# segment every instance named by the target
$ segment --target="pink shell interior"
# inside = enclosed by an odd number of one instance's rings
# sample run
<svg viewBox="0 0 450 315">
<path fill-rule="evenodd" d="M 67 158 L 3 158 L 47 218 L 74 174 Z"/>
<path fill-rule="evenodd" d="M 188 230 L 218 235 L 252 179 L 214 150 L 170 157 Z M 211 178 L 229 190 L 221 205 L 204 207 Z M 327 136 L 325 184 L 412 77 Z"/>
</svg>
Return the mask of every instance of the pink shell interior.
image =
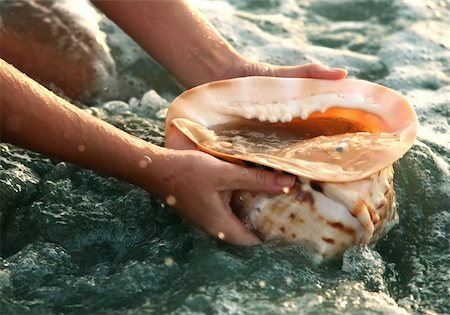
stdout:
<svg viewBox="0 0 450 315">
<path fill-rule="evenodd" d="M 187 91 L 175 99 L 169 108 L 166 123 L 166 146 L 179 149 L 192 147 L 191 141 L 201 150 L 232 162 L 247 161 L 310 179 L 329 182 L 346 182 L 364 178 L 390 165 L 404 155 L 416 139 L 417 120 L 414 110 L 404 98 L 393 90 L 370 82 L 357 80 L 342 80 L 336 81 L 312 79 L 259 77 L 246 77 L 209 83 Z M 217 145 L 217 136 L 213 130 L 215 126 L 231 124 L 243 125 L 248 122 L 270 125 L 284 125 L 295 131 L 312 133 L 313 137 L 287 146 L 272 152 L 253 152 L 245 153 L 226 150 Z M 336 149 L 343 144 L 345 149 L 336 154 Z"/>
</svg>

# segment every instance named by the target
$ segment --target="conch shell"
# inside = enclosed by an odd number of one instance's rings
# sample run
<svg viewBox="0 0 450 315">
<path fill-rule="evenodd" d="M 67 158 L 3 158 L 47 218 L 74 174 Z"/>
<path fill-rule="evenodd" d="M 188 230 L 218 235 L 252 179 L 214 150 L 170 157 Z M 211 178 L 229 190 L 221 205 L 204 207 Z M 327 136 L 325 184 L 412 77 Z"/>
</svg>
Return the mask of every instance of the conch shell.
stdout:
<svg viewBox="0 0 450 315">
<path fill-rule="evenodd" d="M 392 164 L 403 156 L 412 145 L 416 138 L 417 120 L 414 110 L 401 95 L 385 87 L 365 81 L 348 79 L 335 81 L 297 78 L 248 77 L 209 83 L 189 90 L 177 97 L 169 107 L 166 123 L 166 146 L 180 150 L 195 144 L 198 149 L 225 160 L 243 165 L 260 166 L 296 175 L 298 180 L 294 188 L 281 195 L 273 196 L 245 191 L 234 192 L 232 203 L 233 209 L 243 222 L 262 239 L 304 243 L 317 256 L 323 258 L 339 258 L 347 248 L 359 243 L 372 244 L 387 233 L 398 220 L 395 204 Z"/>
</svg>

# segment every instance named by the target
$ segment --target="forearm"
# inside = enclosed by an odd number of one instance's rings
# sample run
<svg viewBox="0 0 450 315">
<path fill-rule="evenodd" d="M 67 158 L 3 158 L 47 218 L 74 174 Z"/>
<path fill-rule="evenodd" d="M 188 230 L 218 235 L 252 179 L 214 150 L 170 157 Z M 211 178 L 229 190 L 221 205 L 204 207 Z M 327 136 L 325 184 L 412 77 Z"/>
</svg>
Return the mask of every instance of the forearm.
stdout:
<svg viewBox="0 0 450 315">
<path fill-rule="evenodd" d="M 199 12 L 183 0 L 167 0 L 163 1 L 155 0 L 120 0 L 112 1 L 90 0 L 136 41 L 153 57 L 179 80 L 187 88 L 211 81 L 225 78 L 232 68 L 238 68 L 237 64 L 242 63 L 243 59 Z"/>
<path fill-rule="evenodd" d="M 2 140 L 39 152 L 46 155 L 101 172 L 108 175 L 114 176 L 135 184 L 140 185 L 140 176 L 143 172 L 141 159 L 148 155 L 156 164 L 163 163 L 165 149 L 152 145 L 94 117 L 52 93 L 7 63 L 0 59 L 0 135 Z M 146 172 L 153 172 L 150 167 Z M 149 176 L 160 176 L 156 173 Z"/>
</svg>

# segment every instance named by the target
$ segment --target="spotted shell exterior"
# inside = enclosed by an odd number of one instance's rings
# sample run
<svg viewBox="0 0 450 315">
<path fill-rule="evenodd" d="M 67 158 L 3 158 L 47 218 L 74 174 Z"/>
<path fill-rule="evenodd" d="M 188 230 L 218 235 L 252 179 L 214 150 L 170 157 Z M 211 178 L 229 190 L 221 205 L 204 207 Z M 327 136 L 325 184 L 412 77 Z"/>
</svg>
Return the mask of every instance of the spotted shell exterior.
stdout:
<svg viewBox="0 0 450 315">
<path fill-rule="evenodd" d="M 245 191 L 235 191 L 232 200 L 233 209 L 247 227 L 262 239 L 303 243 L 318 258 L 340 258 L 345 250 L 356 244 L 362 243 L 373 245 L 391 229 L 398 221 L 393 183 L 393 164 L 410 148 L 416 138 L 417 120 L 414 111 L 407 101 L 394 91 L 373 83 L 356 80 L 327 81 L 327 80 L 250 77 L 209 83 L 186 92 L 173 101 L 169 108 L 166 123 L 166 146 L 179 149 L 196 148 L 228 161 L 245 165 L 258 165 L 297 175 L 297 183 L 288 193 L 273 196 Z M 323 142 L 318 142 L 318 146 L 295 146 L 281 150 L 272 156 L 261 154 L 231 154 L 203 144 L 214 143 L 217 137 L 209 128 L 219 124 L 237 120 L 258 120 L 264 123 L 289 123 L 298 118 L 306 121 L 311 117 L 324 117 L 331 120 L 344 118 L 358 123 L 374 137 L 387 137 L 392 140 L 378 145 L 372 140 L 355 144 L 354 154 L 345 156 L 352 167 L 343 167 L 325 159 L 324 155 L 316 154 L 314 150 L 320 151 Z M 306 150 L 306 154 L 295 155 L 300 150 Z M 340 139 L 339 135 L 327 139 Z M 310 151 L 314 156 L 308 159 Z"/>
<path fill-rule="evenodd" d="M 325 258 L 333 258 L 340 257 L 346 249 L 358 243 L 375 244 L 377 240 L 386 234 L 398 221 L 393 183 L 393 167 L 389 166 L 375 174 L 361 180 L 347 183 L 331 183 L 311 181 L 299 178 L 294 188 L 284 195 L 272 196 L 243 191 L 235 192 L 233 198 L 233 207 L 242 221 L 262 239 L 286 242 L 299 242 L 308 247 L 316 257 Z"/>
</svg>

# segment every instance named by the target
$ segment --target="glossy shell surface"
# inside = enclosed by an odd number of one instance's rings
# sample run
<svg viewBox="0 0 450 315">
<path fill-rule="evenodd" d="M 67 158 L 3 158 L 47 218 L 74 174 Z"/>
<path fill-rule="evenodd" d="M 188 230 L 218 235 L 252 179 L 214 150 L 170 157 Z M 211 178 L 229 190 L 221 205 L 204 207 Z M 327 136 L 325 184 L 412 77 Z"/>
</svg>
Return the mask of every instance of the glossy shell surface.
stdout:
<svg viewBox="0 0 450 315">
<path fill-rule="evenodd" d="M 166 123 L 166 146 L 179 149 L 195 147 L 222 159 L 243 165 L 262 166 L 296 175 L 298 180 L 294 188 L 284 195 L 270 196 L 242 191 L 234 193 L 232 204 L 234 210 L 244 223 L 262 239 L 304 243 L 317 256 L 327 258 L 338 258 L 348 248 L 357 243 L 373 244 L 389 230 L 398 220 L 395 208 L 395 195 L 393 187 L 393 163 L 404 155 L 416 139 L 417 120 L 414 110 L 402 96 L 390 89 L 373 83 L 357 80 L 342 80 L 336 81 L 309 79 L 259 77 L 249 77 L 209 83 L 187 91 L 176 98 L 169 108 Z M 290 132 L 279 134 L 281 138 L 286 134 L 309 135 L 303 138 L 265 149 L 264 143 L 249 149 L 244 145 L 235 143 L 232 137 L 226 142 L 219 136 L 218 125 L 222 131 L 230 126 L 244 133 L 246 127 L 251 125 L 253 129 L 281 128 Z"/>
</svg>

